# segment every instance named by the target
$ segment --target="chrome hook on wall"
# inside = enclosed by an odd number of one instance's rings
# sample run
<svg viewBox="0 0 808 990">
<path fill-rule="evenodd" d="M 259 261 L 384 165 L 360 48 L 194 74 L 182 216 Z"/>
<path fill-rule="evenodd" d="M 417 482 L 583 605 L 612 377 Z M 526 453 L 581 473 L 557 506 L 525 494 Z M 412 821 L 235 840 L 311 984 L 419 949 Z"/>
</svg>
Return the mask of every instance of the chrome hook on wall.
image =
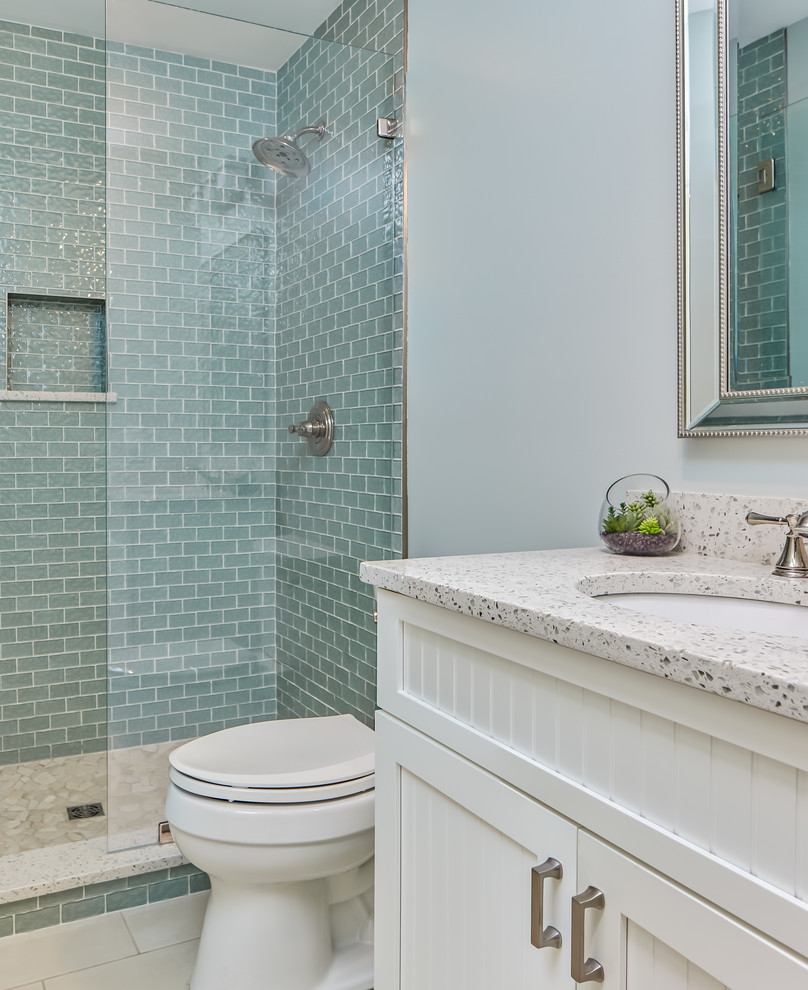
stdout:
<svg viewBox="0 0 808 990">
<path fill-rule="evenodd" d="M 325 401 L 319 401 L 311 408 L 307 420 L 288 427 L 288 432 L 307 439 L 309 451 L 315 456 L 325 456 L 332 446 L 334 433 L 334 413 Z"/>
<path fill-rule="evenodd" d="M 399 123 L 397 119 L 393 117 L 379 117 L 377 120 L 377 137 L 387 139 L 393 139 L 399 136 Z"/>
</svg>

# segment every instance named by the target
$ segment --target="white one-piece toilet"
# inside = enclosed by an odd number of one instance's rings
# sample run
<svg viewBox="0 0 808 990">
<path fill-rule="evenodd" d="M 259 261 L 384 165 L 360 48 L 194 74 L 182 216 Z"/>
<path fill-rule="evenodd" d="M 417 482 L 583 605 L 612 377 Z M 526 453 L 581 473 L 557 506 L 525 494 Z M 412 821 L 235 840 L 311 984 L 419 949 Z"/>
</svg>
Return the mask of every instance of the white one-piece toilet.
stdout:
<svg viewBox="0 0 808 990">
<path fill-rule="evenodd" d="M 211 888 L 191 990 L 370 990 L 373 986 L 373 960 L 374 732 L 350 715 L 258 722 L 222 730 L 181 745 L 170 754 L 170 781 L 165 812 L 174 838 L 184 857 L 210 875 Z"/>
</svg>

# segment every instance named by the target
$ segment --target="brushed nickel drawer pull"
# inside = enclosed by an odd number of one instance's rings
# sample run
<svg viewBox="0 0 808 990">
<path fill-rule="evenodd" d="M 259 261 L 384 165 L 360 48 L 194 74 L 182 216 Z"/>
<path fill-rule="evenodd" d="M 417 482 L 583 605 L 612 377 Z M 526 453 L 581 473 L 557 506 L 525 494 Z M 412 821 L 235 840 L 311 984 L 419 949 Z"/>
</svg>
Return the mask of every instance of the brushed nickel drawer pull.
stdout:
<svg viewBox="0 0 808 990">
<path fill-rule="evenodd" d="M 585 957 L 585 911 L 590 908 L 601 910 L 606 906 L 603 892 L 590 885 L 585 891 L 572 897 L 571 926 L 571 977 L 576 983 L 591 982 L 604 982 L 604 967 L 595 959 Z"/>
<path fill-rule="evenodd" d="M 531 944 L 539 949 L 546 947 L 560 948 L 562 941 L 561 933 L 553 926 L 544 927 L 544 880 L 549 879 L 561 880 L 563 873 L 563 868 L 559 861 L 551 857 L 543 863 L 533 868 L 531 872 Z"/>
</svg>

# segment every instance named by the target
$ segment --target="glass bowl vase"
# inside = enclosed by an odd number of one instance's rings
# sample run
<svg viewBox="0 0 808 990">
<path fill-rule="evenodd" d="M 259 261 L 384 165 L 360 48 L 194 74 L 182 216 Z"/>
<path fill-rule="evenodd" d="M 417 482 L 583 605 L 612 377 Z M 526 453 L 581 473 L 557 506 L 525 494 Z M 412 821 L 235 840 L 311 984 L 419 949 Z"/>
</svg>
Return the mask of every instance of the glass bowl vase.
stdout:
<svg viewBox="0 0 808 990">
<path fill-rule="evenodd" d="M 601 507 L 599 532 L 602 543 L 610 551 L 617 554 L 644 556 L 654 556 L 666 554 L 675 549 L 681 539 L 681 529 L 678 516 L 670 501 L 670 488 L 663 478 L 649 474 L 634 474 L 620 478 L 609 487 Z"/>
</svg>

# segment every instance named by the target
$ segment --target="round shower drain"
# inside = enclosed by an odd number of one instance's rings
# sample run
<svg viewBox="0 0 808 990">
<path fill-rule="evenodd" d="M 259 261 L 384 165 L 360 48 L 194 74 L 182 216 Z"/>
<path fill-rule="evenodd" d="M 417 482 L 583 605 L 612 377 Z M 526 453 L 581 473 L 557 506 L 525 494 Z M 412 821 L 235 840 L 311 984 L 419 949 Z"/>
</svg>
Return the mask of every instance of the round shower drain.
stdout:
<svg viewBox="0 0 808 990">
<path fill-rule="evenodd" d="M 66 807 L 67 813 L 69 820 L 90 818 L 104 815 L 102 804 L 99 802 Z"/>
</svg>

